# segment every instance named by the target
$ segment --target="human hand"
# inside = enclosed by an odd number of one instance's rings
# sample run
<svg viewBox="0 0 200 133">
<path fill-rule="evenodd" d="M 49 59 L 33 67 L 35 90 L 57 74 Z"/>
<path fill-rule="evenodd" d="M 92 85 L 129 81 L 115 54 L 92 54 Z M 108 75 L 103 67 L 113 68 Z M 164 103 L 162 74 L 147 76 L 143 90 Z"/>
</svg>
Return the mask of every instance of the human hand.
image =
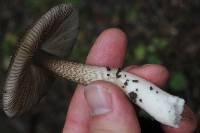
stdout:
<svg viewBox="0 0 200 133">
<path fill-rule="evenodd" d="M 76 90 L 70 104 L 66 120 L 63 131 L 63 133 L 137 133 L 141 132 L 140 126 L 137 117 L 134 107 L 129 101 L 128 99 L 118 87 L 110 83 L 103 81 L 97 81 L 86 86 L 79 85 Z M 121 31 L 117 29 L 112 28 L 105 31 L 98 37 L 91 50 L 87 58 L 86 63 L 88 64 L 100 66 L 121 67 L 123 63 L 126 51 L 127 40 L 125 34 Z M 169 74 L 167 70 L 163 67 L 159 65 L 152 65 L 136 66 L 130 66 L 125 68 L 125 71 L 136 74 L 152 82 L 158 86 L 162 87 L 166 84 Z M 194 131 L 196 127 L 196 120 L 192 111 L 187 107 L 186 108 L 183 114 L 183 118 L 181 121 L 179 128 L 174 128 L 163 125 L 161 125 L 163 129 L 166 133 L 190 133 Z M 163 75 L 159 77 L 157 75 Z"/>
</svg>

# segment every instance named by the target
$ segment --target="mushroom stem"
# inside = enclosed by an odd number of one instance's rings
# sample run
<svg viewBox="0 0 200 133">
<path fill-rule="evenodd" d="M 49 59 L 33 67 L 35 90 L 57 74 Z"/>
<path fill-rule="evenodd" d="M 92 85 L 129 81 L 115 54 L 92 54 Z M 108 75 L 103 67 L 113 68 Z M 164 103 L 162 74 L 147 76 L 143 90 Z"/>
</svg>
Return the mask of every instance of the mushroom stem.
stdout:
<svg viewBox="0 0 200 133">
<path fill-rule="evenodd" d="M 88 65 L 72 62 L 65 60 L 60 60 L 55 57 L 50 56 L 42 52 L 40 52 L 35 61 L 41 66 L 59 76 L 72 81 L 85 85 L 97 80 L 102 80 L 110 82 L 120 87 L 130 99 L 133 102 L 143 109 L 155 119 L 160 122 L 167 125 L 174 127 L 178 127 L 184 107 L 185 101 L 179 97 L 173 96 L 165 92 L 159 88 L 155 85 L 144 79 L 135 75 L 131 74 L 121 70 L 120 68 L 115 69 L 117 68 L 101 67 Z"/>
</svg>

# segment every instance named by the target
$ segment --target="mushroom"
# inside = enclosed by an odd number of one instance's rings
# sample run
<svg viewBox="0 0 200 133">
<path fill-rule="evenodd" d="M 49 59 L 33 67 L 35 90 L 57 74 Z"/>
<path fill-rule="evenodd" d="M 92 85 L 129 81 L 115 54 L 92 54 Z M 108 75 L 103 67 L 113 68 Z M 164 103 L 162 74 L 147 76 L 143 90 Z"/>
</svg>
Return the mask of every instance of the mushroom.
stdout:
<svg viewBox="0 0 200 133">
<path fill-rule="evenodd" d="M 3 108 L 8 117 L 12 117 L 22 113 L 28 110 L 38 102 L 47 89 L 49 84 L 53 80 L 52 75 L 56 75 L 75 82 L 85 85 L 97 80 L 102 80 L 110 82 L 120 87 L 125 94 L 130 98 L 130 100 L 136 104 L 158 121 L 164 124 L 174 127 L 178 127 L 184 107 L 185 101 L 177 96 L 173 96 L 162 90 L 150 82 L 138 76 L 123 71 L 119 68 L 101 67 L 82 64 L 68 61 L 64 58 L 68 55 L 64 54 L 66 50 L 69 50 L 75 39 L 78 29 L 78 15 L 76 10 L 71 5 L 61 4 L 51 9 L 39 19 L 25 35 L 24 37 L 20 42 L 10 64 L 8 76 L 5 84 L 3 96 Z"/>
</svg>

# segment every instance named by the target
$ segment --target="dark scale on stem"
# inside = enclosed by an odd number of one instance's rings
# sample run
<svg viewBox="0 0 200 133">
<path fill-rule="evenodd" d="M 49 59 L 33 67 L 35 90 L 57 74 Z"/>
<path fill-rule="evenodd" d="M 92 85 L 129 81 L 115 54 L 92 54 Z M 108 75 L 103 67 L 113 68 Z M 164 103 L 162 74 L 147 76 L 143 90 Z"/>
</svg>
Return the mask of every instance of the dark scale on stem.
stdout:
<svg viewBox="0 0 200 133">
<path fill-rule="evenodd" d="M 110 74 L 107 74 L 107 76 L 110 76 Z"/>
<path fill-rule="evenodd" d="M 124 86 L 128 86 L 128 81 L 130 80 L 126 80 L 124 84 Z"/>
<path fill-rule="evenodd" d="M 135 82 L 136 83 L 140 81 L 136 80 L 132 80 L 132 82 Z"/>
<path fill-rule="evenodd" d="M 130 91 L 129 96 L 131 100 L 131 101 L 135 103 L 137 98 L 137 94 L 135 92 L 131 92 Z"/>
<path fill-rule="evenodd" d="M 126 77 L 126 74 L 123 76 Z"/>
<path fill-rule="evenodd" d="M 124 84 L 126 87 L 128 84 L 127 80 Z"/>
<path fill-rule="evenodd" d="M 139 100 L 142 104 L 142 99 L 140 99 Z"/>
<path fill-rule="evenodd" d="M 150 90 L 153 90 L 153 88 L 154 87 L 150 86 Z"/>
<path fill-rule="evenodd" d="M 106 66 L 108 67 L 106 67 L 107 71 L 111 71 L 110 67 Z"/>
<path fill-rule="evenodd" d="M 137 91 L 138 91 L 137 87 L 136 90 Z"/>
<path fill-rule="evenodd" d="M 118 68 L 117 72 L 116 73 L 116 78 L 120 78 L 122 76 L 118 74 L 121 72 L 121 68 Z"/>
<path fill-rule="evenodd" d="M 122 86 L 122 88 L 125 88 L 125 86 Z"/>
<path fill-rule="evenodd" d="M 158 91 L 155 92 L 158 94 Z"/>
</svg>

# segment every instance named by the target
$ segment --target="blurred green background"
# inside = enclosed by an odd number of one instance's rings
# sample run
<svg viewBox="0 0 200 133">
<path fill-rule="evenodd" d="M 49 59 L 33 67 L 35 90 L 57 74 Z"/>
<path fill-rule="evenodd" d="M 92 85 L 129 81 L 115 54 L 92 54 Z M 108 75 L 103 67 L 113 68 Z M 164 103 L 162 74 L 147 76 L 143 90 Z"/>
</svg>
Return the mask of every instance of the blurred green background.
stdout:
<svg viewBox="0 0 200 133">
<path fill-rule="evenodd" d="M 117 27 L 123 30 L 128 37 L 128 48 L 125 65 L 137 64 L 140 65 L 150 63 L 162 64 L 170 71 L 171 77 L 167 86 L 167 91 L 171 93 L 185 98 L 188 104 L 195 113 L 196 117 L 200 120 L 200 60 L 200 0 L 175 0 L 159 1 L 151 0 L 147 1 L 143 0 L 84 0 L 8 0 L 0 0 L 0 85 L 2 89 L 6 73 L 13 50 L 17 41 L 30 24 L 44 13 L 50 8 L 58 4 L 71 2 L 79 9 L 80 21 L 80 30 L 76 45 L 73 50 L 70 58 L 80 62 L 84 62 L 88 52 L 96 38 L 103 30 L 112 27 Z M 72 95 L 75 84 L 71 83 L 67 83 L 63 80 L 58 80 L 54 85 L 49 93 L 33 111 L 22 116 L 12 119 L 8 119 L 2 111 L 0 114 L 0 131 L 6 133 L 54 133 L 61 132 L 65 118 L 69 102 Z M 141 120 L 142 125 L 149 127 L 149 125 Z M 200 124 L 196 132 L 200 132 Z M 161 132 L 159 129 L 154 132 Z"/>
</svg>

